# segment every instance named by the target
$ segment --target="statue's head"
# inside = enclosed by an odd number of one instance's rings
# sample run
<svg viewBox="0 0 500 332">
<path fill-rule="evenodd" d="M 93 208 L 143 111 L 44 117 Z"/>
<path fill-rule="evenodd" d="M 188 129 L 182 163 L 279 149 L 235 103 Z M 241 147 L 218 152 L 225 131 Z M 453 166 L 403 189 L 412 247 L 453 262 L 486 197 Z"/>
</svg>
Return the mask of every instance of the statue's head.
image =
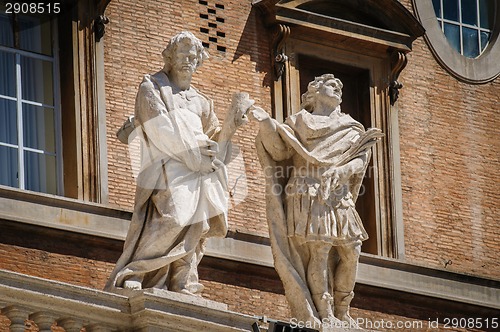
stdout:
<svg viewBox="0 0 500 332">
<path fill-rule="evenodd" d="M 186 31 L 183 31 L 171 38 L 168 44 L 162 53 L 163 59 L 165 64 L 164 71 L 168 72 L 180 61 L 180 58 L 190 52 L 190 63 L 194 66 L 193 70 L 200 66 L 208 57 L 208 55 L 203 46 L 201 41 L 190 32 Z"/>
<path fill-rule="evenodd" d="M 331 100 L 332 105 L 337 105 L 333 108 L 336 108 L 342 101 L 342 91 L 343 85 L 341 81 L 332 74 L 324 74 L 318 77 L 308 84 L 308 88 L 306 92 L 301 96 L 301 108 L 302 108 L 310 112 L 313 112 L 315 104 L 316 104 L 317 98 L 325 98 Z"/>
</svg>

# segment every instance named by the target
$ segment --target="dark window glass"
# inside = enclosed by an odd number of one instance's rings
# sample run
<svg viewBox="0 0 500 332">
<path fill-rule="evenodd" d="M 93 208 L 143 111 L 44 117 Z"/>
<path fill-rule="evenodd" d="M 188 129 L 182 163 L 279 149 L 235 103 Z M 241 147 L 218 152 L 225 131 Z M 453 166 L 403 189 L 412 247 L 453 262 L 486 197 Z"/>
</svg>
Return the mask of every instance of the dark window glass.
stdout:
<svg viewBox="0 0 500 332">
<path fill-rule="evenodd" d="M 475 26 L 478 26 L 477 11 L 477 1 L 475 0 L 461 0 L 462 23 Z"/>
<path fill-rule="evenodd" d="M 459 18 L 458 1 L 460 0 L 443 0 L 443 7 L 444 19 L 446 19 L 458 22 Z"/>
<path fill-rule="evenodd" d="M 53 84 L 53 69 L 52 62 L 33 58 L 21 56 L 21 71 L 22 93 L 22 99 L 31 101 L 43 103 L 47 105 L 54 105 Z"/>
<path fill-rule="evenodd" d="M 52 194 L 57 194 L 56 181 L 56 157 L 54 156 L 46 155 L 42 153 L 37 153 L 29 151 L 25 151 L 24 156 L 25 162 L 25 166 L 24 170 L 25 174 L 25 189 Z"/>
<path fill-rule="evenodd" d="M 0 145 L 0 156 L 2 156 L 2 167 L 0 167 L 0 185 L 4 185 L 14 187 L 19 187 L 18 180 L 18 162 L 17 149 Z"/>
<path fill-rule="evenodd" d="M 460 44 L 460 31 L 459 26 L 453 24 L 445 23 L 444 26 L 444 32 L 446 37 L 451 45 L 460 53 L 461 53 Z"/>
<path fill-rule="evenodd" d="M 52 55 L 52 37 L 50 21 L 41 17 L 27 16 L 19 16 L 18 22 L 19 26 L 19 48 L 28 51 L 48 55 Z"/>
<path fill-rule="evenodd" d="M 44 152 L 55 153 L 55 127 L 54 110 L 50 108 L 46 108 L 38 106 L 26 104 L 23 104 L 23 126 L 24 146 L 35 149 L 43 150 Z"/>
<path fill-rule="evenodd" d="M 495 10 L 494 1 L 492 0 L 481 0 L 479 1 L 480 15 L 480 27 L 483 28 L 487 29 L 492 30 L 493 26 L 494 18 L 494 8 Z"/>
<path fill-rule="evenodd" d="M 18 144 L 17 135 L 17 114 L 16 101 L 0 98 L 0 143 L 4 143 L 16 145 Z"/>
<path fill-rule="evenodd" d="M 14 35 L 12 23 L 11 24 L 11 19 L 8 15 L 4 13 L 5 9 L 0 6 L 0 9 L 2 9 L 2 12 L 0 12 L 0 45 L 1 45 L 9 47 L 14 47 Z"/>
<path fill-rule="evenodd" d="M 432 0 L 433 6 L 437 17 L 440 18 L 441 18 L 441 5 L 440 0 Z"/>
<path fill-rule="evenodd" d="M 462 31 L 463 37 L 463 54 L 464 56 L 473 58 L 478 56 L 479 54 L 479 42 L 478 30 L 474 29 L 466 28 L 464 27 Z"/>
<path fill-rule="evenodd" d="M 16 83 L 15 64 L 15 54 L 7 52 L 0 51 L 0 94 L 5 96 L 14 97 L 16 96 L 16 86 L 15 81 Z"/>
<path fill-rule="evenodd" d="M 482 53 L 488 44 L 490 37 L 490 33 L 482 31 L 481 30 L 480 36 L 481 34 L 481 51 Z"/>
</svg>

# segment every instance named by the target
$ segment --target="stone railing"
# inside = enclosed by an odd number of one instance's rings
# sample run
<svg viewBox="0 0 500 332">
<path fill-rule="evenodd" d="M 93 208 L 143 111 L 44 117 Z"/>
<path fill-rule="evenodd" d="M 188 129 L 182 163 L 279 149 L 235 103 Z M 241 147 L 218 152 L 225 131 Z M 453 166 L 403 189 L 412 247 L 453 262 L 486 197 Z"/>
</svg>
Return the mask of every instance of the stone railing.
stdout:
<svg viewBox="0 0 500 332">
<path fill-rule="evenodd" d="M 154 289 L 125 292 L 121 294 L 110 293 L 97 290 L 24 275 L 3 270 L 0 270 L 0 312 L 11 321 L 10 330 L 14 332 L 24 332 L 26 319 L 34 321 L 41 332 L 50 331 L 52 326 L 56 325 L 68 332 L 79 332 L 83 327 L 87 332 L 102 331 L 246 331 L 253 331 L 252 324 L 255 328 L 258 318 L 227 311 L 227 305 L 205 299 Z"/>
</svg>

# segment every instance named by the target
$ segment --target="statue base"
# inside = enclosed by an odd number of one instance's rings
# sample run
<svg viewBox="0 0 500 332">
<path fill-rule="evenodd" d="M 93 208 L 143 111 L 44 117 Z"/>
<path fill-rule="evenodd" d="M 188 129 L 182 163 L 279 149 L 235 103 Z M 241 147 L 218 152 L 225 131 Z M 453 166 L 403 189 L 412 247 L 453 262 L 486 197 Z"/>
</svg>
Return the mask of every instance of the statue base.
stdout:
<svg viewBox="0 0 500 332">
<path fill-rule="evenodd" d="M 139 290 L 115 288 L 113 293 L 127 297 L 130 305 L 130 311 L 134 325 L 134 331 L 213 331 L 252 331 L 252 325 L 256 323 L 256 319 L 253 317 L 229 311 L 227 304 L 222 303 L 195 296 L 159 289 L 152 288 Z"/>
<path fill-rule="evenodd" d="M 156 288 L 148 288 L 140 290 L 121 288 L 114 288 L 113 293 L 124 295 L 130 298 L 143 294 L 165 299 L 171 301 L 180 302 L 195 306 L 200 306 L 204 308 L 208 308 L 218 310 L 227 310 L 228 308 L 227 304 L 206 299 L 202 297 L 195 296 Z"/>
</svg>

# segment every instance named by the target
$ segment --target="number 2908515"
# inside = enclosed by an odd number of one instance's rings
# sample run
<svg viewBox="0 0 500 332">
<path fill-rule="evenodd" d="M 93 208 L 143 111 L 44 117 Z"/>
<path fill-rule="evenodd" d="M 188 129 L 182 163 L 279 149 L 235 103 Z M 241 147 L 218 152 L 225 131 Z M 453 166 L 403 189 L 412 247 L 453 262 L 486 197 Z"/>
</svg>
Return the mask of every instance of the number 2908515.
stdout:
<svg viewBox="0 0 500 332">
<path fill-rule="evenodd" d="M 7 2 L 5 5 L 5 13 L 10 14 L 58 14 L 61 10 L 60 3 L 56 3 L 50 2 L 49 3 L 39 2 L 35 3 L 35 2 L 24 3 L 22 2 Z"/>
</svg>

